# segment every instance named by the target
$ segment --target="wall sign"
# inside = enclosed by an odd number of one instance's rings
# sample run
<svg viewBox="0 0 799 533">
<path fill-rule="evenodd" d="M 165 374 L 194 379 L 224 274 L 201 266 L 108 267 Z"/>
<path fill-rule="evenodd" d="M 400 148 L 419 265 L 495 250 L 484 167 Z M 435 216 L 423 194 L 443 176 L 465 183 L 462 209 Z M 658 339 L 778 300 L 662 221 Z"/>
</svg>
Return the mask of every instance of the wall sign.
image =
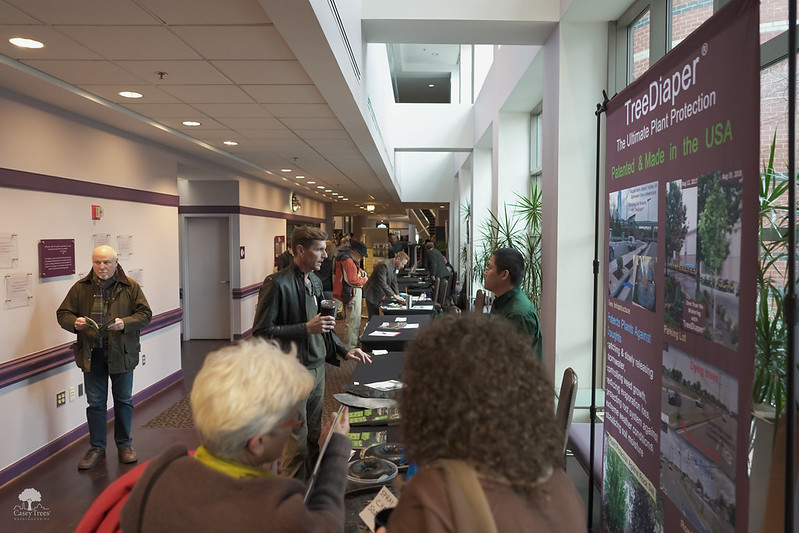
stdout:
<svg viewBox="0 0 799 533">
<path fill-rule="evenodd" d="M 44 239 L 39 241 L 38 245 L 39 251 L 39 266 L 40 278 L 54 277 L 58 276 L 71 275 L 75 273 L 75 243 L 74 239 Z"/>
</svg>

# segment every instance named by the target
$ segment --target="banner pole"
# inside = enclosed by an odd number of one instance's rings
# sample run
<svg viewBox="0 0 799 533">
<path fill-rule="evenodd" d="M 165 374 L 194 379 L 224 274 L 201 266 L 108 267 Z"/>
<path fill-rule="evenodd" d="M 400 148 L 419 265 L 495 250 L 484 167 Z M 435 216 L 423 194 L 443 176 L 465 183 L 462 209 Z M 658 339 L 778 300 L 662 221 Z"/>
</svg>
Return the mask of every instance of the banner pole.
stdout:
<svg viewBox="0 0 799 533">
<path fill-rule="evenodd" d="M 599 229 L 600 211 L 600 189 L 601 131 L 601 115 L 606 112 L 608 100 L 607 93 L 603 90 L 603 101 L 597 104 L 595 114 L 597 119 L 596 142 L 595 208 L 595 238 L 593 264 L 593 332 L 591 378 L 591 388 L 590 425 L 588 484 L 588 509 L 587 524 L 589 533 L 593 533 L 594 456 L 595 448 L 596 400 L 597 361 L 598 313 L 599 249 L 600 233 Z"/>
<path fill-rule="evenodd" d="M 786 415 L 786 466 L 785 499 L 785 533 L 794 533 L 794 512 L 796 424 L 796 393 L 795 386 L 796 370 L 795 349 L 797 320 L 796 319 L 796 218 L 796 163 L 795 159 L 796 127 L 795 121 L 796 93 L 796 2 L 789 0 L 788 5 L 788 166 L 789 183 L 788 194 L 788 278 L 785 308 L 787 325 L 786 348 L 786 378 L 787 382 Z"/>
</svg>

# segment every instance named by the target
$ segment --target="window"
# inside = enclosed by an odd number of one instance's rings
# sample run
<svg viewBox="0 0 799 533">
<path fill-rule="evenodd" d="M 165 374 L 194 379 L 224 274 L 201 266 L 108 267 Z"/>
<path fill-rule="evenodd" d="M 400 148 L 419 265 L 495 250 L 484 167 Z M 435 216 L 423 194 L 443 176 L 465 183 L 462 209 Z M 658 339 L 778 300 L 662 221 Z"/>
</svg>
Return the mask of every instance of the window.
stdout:
<svg viewBox="0 0 799 533">
<path fill-rule="evenodd" d="M 694 30 L 697 28 L 713 14 L 713 0 L 672 0 L 670 25 L 671 29 L 670 50 L 678 44 Z"/>
<path fill-rule="evenodd" d="M 788 8 L 786 0 L 760 0 L 760 43 L 762 44 L 788 30 Z"/>
<path fill-rule="evenodd" d="M 541 129 L 542 113 L 534 111 L 531 115 L 530 128 L 530 173 L 531 177 L 541 176 L 542 171 L 542 162 L 541 158 L 542 146 L 542 136 Z"/>
<path fill-rule="evenodd" d="M 628 83 L 634 81 L 650 67 L 650 9 L 648 6 L 633 22 L 628 28 L 628 77 Z"/>
</svg>

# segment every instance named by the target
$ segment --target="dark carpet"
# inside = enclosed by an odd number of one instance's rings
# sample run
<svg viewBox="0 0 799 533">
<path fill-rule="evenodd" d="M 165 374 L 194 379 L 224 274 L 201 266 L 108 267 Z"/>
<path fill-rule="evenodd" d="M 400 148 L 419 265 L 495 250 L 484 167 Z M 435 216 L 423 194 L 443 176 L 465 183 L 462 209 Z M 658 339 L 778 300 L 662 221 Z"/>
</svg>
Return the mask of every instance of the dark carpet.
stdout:
<svg viewBox="0 0 799 533">
<path fill-rule="evenodd" d="M 349 360 L 341 362 L 341 366 L 325 365 L 325 394 L 323 408 L 323 426 L 330 414 L 338 410 L 339 403 L 332 395 L 344 391 L 343 386 L 350 382 L 352 373 L 358 362 Z M 159 428 L 190 429 L 195 428 L 188 394 L 181 399 L 141 427 L 146 428 Z M 336 333 L 340 338 L 344 338 L 344 320 L 339 320 L 336 325 Z M 361 332 L 365 326 L 367 319 L 362 319 Z"/>
</svg>

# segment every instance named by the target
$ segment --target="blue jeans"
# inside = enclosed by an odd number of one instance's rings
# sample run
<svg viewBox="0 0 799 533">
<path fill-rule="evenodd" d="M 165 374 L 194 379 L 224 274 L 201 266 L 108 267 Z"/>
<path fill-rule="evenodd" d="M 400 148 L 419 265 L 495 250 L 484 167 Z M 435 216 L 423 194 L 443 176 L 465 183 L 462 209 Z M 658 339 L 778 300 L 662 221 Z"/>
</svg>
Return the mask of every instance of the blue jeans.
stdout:
<svg viewBox="0 0 799 533">
<path fill-rule="evenodd" d="M 117 446 L 129 445 L 133 442 L 130 434 L 131 430 L 133 411 L 132 395 L 133 377 L 133 370 L 119 374 L 108 374 L 107 362 L 104 351 L 96 349 L 92 351 L 91 368 L 89 372 L 84 373 L 84 382 L 88 404 L 86 412 L 91 446 L 102 449 L 106 448 L 107 401 L 108 395 L 108 382 L 110 378 L 114 403 L 114 437 Z"/>
</svg>

